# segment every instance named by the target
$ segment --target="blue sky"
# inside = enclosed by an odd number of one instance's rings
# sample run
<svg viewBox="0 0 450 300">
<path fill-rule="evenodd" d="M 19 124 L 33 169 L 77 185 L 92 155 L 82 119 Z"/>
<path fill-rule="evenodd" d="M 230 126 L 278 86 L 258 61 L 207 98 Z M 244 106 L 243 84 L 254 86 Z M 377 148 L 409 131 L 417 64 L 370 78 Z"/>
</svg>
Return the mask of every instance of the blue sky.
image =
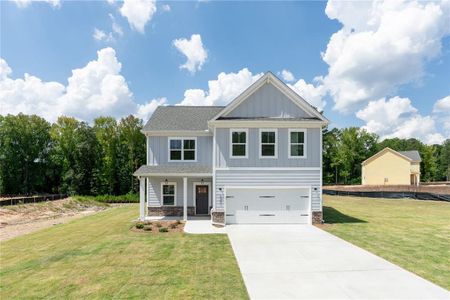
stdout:
<svg viewBox="0 0 450 300">
<path fill-rule="evenodd" d="M 1 3 L 1 34 L 0 55 L 2 59 L 0 102 L 0 113 L 36 113 L 53 122 L 58 114 L 68 114 L 87 121 L 103 113 L 118 117 L 131 113 L 146 119 L 158 104 L 187 104 L 222 105 L 268 70 L 282 77 L 281 70 L 288 70 L 295 78 L 284 78 L 297 92 L 314 105 L 324 109 L 326 115 L 336 127 L 361 126 L 384 137 L 417 137 L 428 143 L 439 142 L 450 136 L 450 53 L 449 4 L 438 2 L 403 2 L 396 5 L 320 2 L 159 2 L 144 0 L 133 3 L 110 1 L 65 1 L 35 2 L 23 0 Z M 213 92 L 207 84 L 211 81 L 218 86 Z M 191 69 L 181 68 L 187 61 L 192 61 Z M 176 47 L 175 39 L 185 46 Z M 101 34 L 94 36 L 96 28 Z M 197 35 L 196 44 L 192 35 Z"/>
</svg>

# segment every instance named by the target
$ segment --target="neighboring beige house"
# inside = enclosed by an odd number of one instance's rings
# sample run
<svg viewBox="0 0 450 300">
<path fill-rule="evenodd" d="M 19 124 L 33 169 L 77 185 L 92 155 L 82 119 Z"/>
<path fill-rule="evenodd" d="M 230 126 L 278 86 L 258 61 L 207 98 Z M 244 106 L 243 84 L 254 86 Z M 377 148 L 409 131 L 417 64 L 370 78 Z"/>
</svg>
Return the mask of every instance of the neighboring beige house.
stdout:
<svg viewBox="0 0 450 300">
<path fill-rule="evenodd" d="M 366 160 L 362 162 L 362 185 L 419 185 L 420 181 L 420 165 L 421 159 L 418 151 L 396 151 L 387 147 Z"/>
</svg>

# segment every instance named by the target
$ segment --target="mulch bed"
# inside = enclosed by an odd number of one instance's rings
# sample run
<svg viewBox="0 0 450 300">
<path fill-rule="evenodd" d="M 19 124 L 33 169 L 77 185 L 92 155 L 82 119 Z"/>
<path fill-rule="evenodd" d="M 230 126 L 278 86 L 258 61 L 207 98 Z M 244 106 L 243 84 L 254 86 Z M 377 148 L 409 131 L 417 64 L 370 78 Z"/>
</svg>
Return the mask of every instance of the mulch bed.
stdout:
<svg viewBox="0 0 450 300">
<path fill-rule="evenodd" d="M 184 232 L 184 227 L 185 223 L 180 221 L 174 221 L 154 220 L 156 221 L 151 221 L 137 222 L 132 226 L 131 230 L 135 232 L 147 233 L 154 234 L 162 234 L 179 233 Z M 138 228 L 141 224 L 143 225 L 143 228 Z"/>
</svg>

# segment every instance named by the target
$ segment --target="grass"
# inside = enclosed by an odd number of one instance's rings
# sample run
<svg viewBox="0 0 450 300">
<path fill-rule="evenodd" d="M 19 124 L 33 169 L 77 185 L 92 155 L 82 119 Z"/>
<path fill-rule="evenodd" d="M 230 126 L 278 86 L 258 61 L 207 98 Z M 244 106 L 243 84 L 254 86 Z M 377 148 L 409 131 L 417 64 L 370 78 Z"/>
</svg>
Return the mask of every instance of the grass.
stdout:
<svg viewBox="0 0 450 300">
<path fill-rule="evenodd" d="M 71 197 L 73 198 L 80 201 L 93 201 L 105 203 L 139 203 L 139 194 L 130 193 L 129 194 L 119 195 L 109 195 L 87 196 L 80 196 L 80 195 Z"/>
<path fill-rule="evenodd" d="M 55 299 L 123 299 L 175 299 L 179 298 L 236 299 L 248 298 L 247 293 L 228 239 L 226 235 L 191 235 L 180 233 L 165 235 L 155 235 L 145 232 L 134 232 L 130 229 L 138 213 L 138 206 L 134 204 L 115 208 L 65 224 L 56 226 L 1 243 L 0 256 L 0 299 L 44 298 Z"/>
<path fill-rule="evenodd" d="M 445 202 L 402 199 L 384 199 L 328 196 L 324 195 L 324 217 L 326 224 L 320 227 L 331 233 L 386 259 L 443 287 L 450 290 L 450 203 Z"/>
</svg>

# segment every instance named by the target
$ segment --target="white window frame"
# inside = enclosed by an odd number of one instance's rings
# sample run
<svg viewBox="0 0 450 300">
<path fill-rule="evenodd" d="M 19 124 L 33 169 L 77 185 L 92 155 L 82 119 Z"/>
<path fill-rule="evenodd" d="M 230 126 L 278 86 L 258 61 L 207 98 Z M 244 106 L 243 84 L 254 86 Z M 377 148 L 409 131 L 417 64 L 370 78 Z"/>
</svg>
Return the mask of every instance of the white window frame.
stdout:
<svg viewBox="0 0 450 300">
<path fill-rule="evenodd" d="M 274 129 L 266 128 L 265 129 L 261 128 L 260 130 L 259 128 L 259 158 L 262 159 L 277 159 L 278 157 L 278 129 Z M 275 141 L 274 146 L 275 150 L 274 152 L 274 156 L 263 156 L 262 153 L 262 132 L 274 132 L 275 134 Z"/>
<path fill-rule="evenodd" d="M 230 132 L 230 158 L 237 159 L 244 159 L 248 158 L 248 144 L 249 138 L 248 129 L 231 129 Z M 233 144 L 232 137 L 234 132 L 244 132 L 246 133 L 245 152 L 245 156 L 234 156 L 233 153 Z M 242 143 L 235 143 L 238 145 L 242 145 Z"/>
<path fill-rule="evenodd" d="M 169 137 L 168 140 L 168 161 L 171 162 L 197 162 L 197 154 L 198 144 L 197 137 Z M 172 140 L 181 140 L 181 160 L 172 160 L 170 154 L 171 150 L 170 148 L 170 144 Z M 194 160 L 185 160 L 184 157 L 184 141 L 187 140 L 195 140 L 194 156 Z"/>
<path fill-rule="evenodd" d="M 288 130 L 288 158 L 293 159 L 303 159 L 307 158 L 307 129 L 294 129 L 292 128 Z M 303 156 L 292 156 L 291 153 L 291 132 L 303 132 L 304 134 L 304 140 L 303 147 L 304 151 L 303 152 Z M 297 145 L 302 143 L 294 143 L 297 144 Z"/>
<path fill-rule="evenodd" d="M 161 206 L 176 206 L 177 204 L 177 186 L 176 182 L 167 182 L 167 184 L 165 181 L 161 182 Z M 163 186 L 166 185 L 174 185 L 174 204 L 172 205 L 164 205 L 164 201 Z"/>
</svg>

